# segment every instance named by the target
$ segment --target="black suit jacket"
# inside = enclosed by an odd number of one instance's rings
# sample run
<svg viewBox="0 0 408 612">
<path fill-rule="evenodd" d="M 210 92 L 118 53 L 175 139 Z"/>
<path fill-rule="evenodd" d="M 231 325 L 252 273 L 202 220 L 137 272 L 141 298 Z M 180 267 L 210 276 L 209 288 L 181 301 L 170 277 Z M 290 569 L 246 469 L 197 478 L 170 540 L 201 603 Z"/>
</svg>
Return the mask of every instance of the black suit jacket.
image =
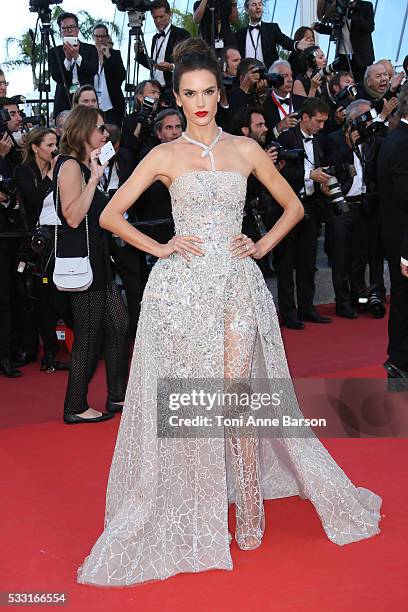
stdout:
<svg viewBox="0 0 408 612">
<path fill-rule="evenodd" d="M 282 33 L 277 23 L 271 23 L 261 22 L 261 27 L 260 31 L 262 52 L 264 63 L 268 69 L 278 57 L 277 44 L 288 50 L 294 50 L 294 40 Z M 237 31 L 235 35 L 239 51 L 242 57 L 246 57 L 246 39 L 248 28 L 246 27 Z"/>
<path fill-rule="evenodd" d="M 271 95 L 268 95 L 264 102 L 263 109 L 263 113 L 265 120 L 266 125 L 269 131 L 269 136 L 272 138 L 273 134 L 272 129 L 281 121 L 279 112 L 278 108 L 273 100 Z M 292 103 L 294 111 L 298 111 L 306 98 L 298 95 L 292 94 Z M 289 111 L 288 107 L 284 106 L 285 110 Z"/>
<path fill-rule="evenodd" d="M 378 180 L 383 229 L 386 249 L 390 255 L 402 256 L 408 260 L 408 157 L 405 153 L 408 149 L 408 124 L 401 121 L 398 125 L 384 140 L 378 158 Z"/>
<path fill-rule="evenodd" d="M 171 25 L 166 48 L 164 59 L 165 62 L 173 63 L 173 50 L 176 45 L 183 40 L 190 37 L 188 30 Z M 169 71 L 163 71 L 166 88 L 172 88 L 172 83 L 173 73 Z M 138 61 L 145 67 L 149 69 L 150 66 L 144 53 L 138 56 Z M 157 34 L 155 34 L 152 39 L 150 56 L 153 60 L 157 59 L 153 55 L 157 38 Z"/>
<path fill-rule="evenodd" d="M 121 54 L 119 50 L 110 50 L 110 57 L 105 59 L 103 63 L 108 92 L 113 106 L 113 109 L 119 120 L 117 124 L 121 125 L 125 111 L 125 99 L 121 88 L 122 84 L 126 77 L 126 71 L 122 59 Z"/>
<path fill-rule="evenodd" d="M 370 1 L 360 0 L 357 4 L 351 16 L 350 33 L 350 38 L 353 50 L 353 59 L 360 68 L 364 68 L 374 63 L 375 58 L 373 44 L 371 35 L 375 28 L 373 4 Z M 331 34 L 331 28 L 320 23 L 318 31 L 323 34 Z"/>
<path fill-rule="evenodd" d="M 72 95 L 68 97 L 63 84 L 63 79 L 58 66 L 57 56 L 58 56 L 68 90 L 72 84 L 72 75 L 73 67 L 68 71 L 64 65 L 65 55 L 61 44 L 55 48 L 50 48 L 49 55 L 49 65 L 52 78 L 57 84 L 55 93 L 54 108 L 54 118 L 60 112 L 71 108 Z M 80 54 L 82 58 L 81 66 L 77 68 L 78 74 L 78 78 L 80 86 L 87 84 L 94 85 L 94 78 L 98 71 L 98 54 L 95 46 L 80 41 Z"/>
</svg>

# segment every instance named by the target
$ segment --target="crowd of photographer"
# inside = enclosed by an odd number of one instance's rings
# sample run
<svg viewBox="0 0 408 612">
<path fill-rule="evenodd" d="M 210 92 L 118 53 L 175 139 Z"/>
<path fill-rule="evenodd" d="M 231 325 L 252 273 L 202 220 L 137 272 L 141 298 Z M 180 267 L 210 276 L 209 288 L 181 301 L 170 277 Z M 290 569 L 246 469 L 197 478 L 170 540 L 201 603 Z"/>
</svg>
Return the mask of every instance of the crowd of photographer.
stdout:
<svg viewBox="0 0 408 612">
<path fill-rule="evenodd" d="M 61 318 L 76 331 L 65 405 L 66 422 L 78 422 L 76 415 L 89 409 L 91 417 L 97 416 L 87 404 L 87 388 L 102 350 L 107 359 L 108 393 L 107 413 L 98 416 L 102 420 L 120 409 L 126 387 L 128 343 L 135 335 L 143 290 L 153 261 L 122 241 L 99 230 L 98 212 L 153 147 L 179 137 L 185 123 L 172 95 L 173 48 L 190 34 L 171 23 L 172 13 L 167 0 L 154 0 L 149 7 L 157 29 L 148 58 L 144 44 L 136 43 L 136 60 L 151 70 L 151 78 L 135 85 L 133 111 L 126 114 L 122 85 L 126 75 L 120 52 L 114 49 L 105 24 L 94 27 L 94 46 L 79 41 L 78 17 L 68 12 L 57 17 L 63 44 L 50 50 L 49 65 L 55 83 L 54 128 L 31 126 L 42 122 L 39 117 L 22 118 L 18 99 L 7 98 L 6 77 L 0 71 L 0 175 L 0 259 L 2 286 L 0 302 L 0 371 L 10 377 L 21 376 L 20 366 L 37 357 L 40 337 L 44 348 L 41 369 L 49 372 L 70 367 L 56 360 L 55 324 Z M 408 173 L 395 189 L 403 203 L 396 213 L 400 222 L 390 222 L 386 181 L 393 181 L 394 170 L 378 162 L 393 133 L 406 129 L 408 90 L 406 60 L 400 73 L 387 60 L 375 61 L 371 37 L 374 27 L 373 4 L 359 0 L 319 2 L 318 22 L 299 28 L 292 40 L 274 23 L 263 22 L 263 0 L 245 0 L 249 25 L 233 33 L 231 26 L 238 17 L 235 0 L 198 0 L 194 5 L 194 20 L 199 23 L 201 35 L 216 48 L 224 78 L 216 122 L 226 130 L 253 138 L 263 147 L 304 204 L 305 217 L 260 266 L 265 276 L 277 274 L 277 300 L 283 325 L 301 331 L 305 322 L 331 323 L 314 308 L 317 242 L 324 231 L 325 249 L 331 268 L 337 316 L 353 319 L 364 309 L 377 318 L 385 316 L 384 258 L 388 259 L 392 281 L 398 296 L 391 310 L 389 355 L 391 374 L 408 371 L 408 320 L 400 311 L 408 289 L 391 231 L 402 241 L 408 207 Z M 159 242 L 167 242 L 174 232 L 169 192 L 159 180 L 149 188 L 127 213 L 131 221 Z M 257 241 L 281 216 L 281 209 L 254 176 L 249 177 L 243 231 Z M 52 281 L 56 250 L 61 257 L 90 256 L 93 282 L 84 292 L 59 292 Z M 316 33 L 330 33 L 337 46 L 335 60 L 329 65 L 321 48 L 316 43 Z M 112 149 L 108 165 L 103 172 L 92 152 L 110 141 Z M 114 280 L 116 272 L 121 277 L 129 310 L 129 321 Z M 278 45 L 289 52 L 287 61 L 279 58 Z"/>
</svg>

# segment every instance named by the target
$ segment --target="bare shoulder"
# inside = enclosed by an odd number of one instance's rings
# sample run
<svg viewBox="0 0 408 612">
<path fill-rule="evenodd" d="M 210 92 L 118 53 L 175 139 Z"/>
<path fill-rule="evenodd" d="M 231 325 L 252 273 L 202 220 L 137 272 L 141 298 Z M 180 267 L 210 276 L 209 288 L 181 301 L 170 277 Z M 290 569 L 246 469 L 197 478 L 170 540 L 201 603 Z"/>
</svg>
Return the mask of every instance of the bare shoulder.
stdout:
<svg viewBox="0 0 408 612">
<path fill-rule="evenodd" d="M 250 155 L 258 151 L 262 150 L 258 143 L 253 139 L 245 136 L 241 136 L 233 135 L 228 133 L 224 133 L 224 141 L 232 147 L 237 152 L 241 153 L 246 156 L 246 155 Z"/>
</svg>

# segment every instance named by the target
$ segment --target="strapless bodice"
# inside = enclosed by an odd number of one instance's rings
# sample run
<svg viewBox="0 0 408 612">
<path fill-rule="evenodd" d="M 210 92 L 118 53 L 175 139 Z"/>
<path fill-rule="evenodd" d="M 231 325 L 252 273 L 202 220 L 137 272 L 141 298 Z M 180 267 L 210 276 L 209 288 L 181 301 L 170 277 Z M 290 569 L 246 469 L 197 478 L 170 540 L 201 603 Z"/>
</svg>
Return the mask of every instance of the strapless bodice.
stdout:
<svg viewBox="0 0 408 612">
<path fill-rule="evenodd" d="M 170 187 L 173 214 L 176 235 L 196 235 L 204 240 L 203 250 L 206 251 L 210 247 L 225 247 L 229 242 L 232 236 L 239 234 L 242 229 L 242 220 L 246 194 L 247 180 L 242 174 L 230 171 L 207 171 L 191 171 L 178 176 Z"/>
</svg>

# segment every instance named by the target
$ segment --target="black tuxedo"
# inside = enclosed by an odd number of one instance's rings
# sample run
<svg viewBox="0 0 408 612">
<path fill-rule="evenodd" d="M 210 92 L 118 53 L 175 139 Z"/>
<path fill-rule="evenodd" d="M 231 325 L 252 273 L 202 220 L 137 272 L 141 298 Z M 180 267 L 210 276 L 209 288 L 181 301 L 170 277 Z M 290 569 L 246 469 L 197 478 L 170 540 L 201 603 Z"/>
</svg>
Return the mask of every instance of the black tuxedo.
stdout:
<svg viewBox="0 0 408 612">
<path fill-rule="evenodd" d="M 190 37 L 188 30 L 171 25 L 164 57 L 164 61 L 171 63 L 173 63 L 173 50 L 176 45 L 183 40 Z M 166 88 L 172 88 L 172 83 L 173 73 L 169 71 L 163 71 L 163 74 Z M 150 58 L 156 60 L 154 53 L 156 42 L 158 38 L 157 32 L 152 38 Z M 144 52 L 138 56 L 138 61 L 145 67 L 149 69 L 150 67 Z"/>
<path fill-rule="evenodd" d="M 273 129 L 281 120 L 278 108 L 271 95 L 269 94 L 265 100 L 263 107 L 263 115 L 265 119 L 266 126 L 268 127 L 269 133 L 269 137 L 272 137 L 273 133 Z M 295 94 L 291 95 L 293 110 L 298 111 L 306 98 Z M 282 107 L 289 113 L 289 108 L 286 104 Z M 280 97 L 276 94 L 278 98 Z"/>
<path fill-rule="evenodd" d="M 69 71 L 64 65 L 65 56 L 62 44 L 55 48 L 51 48 L 49 52 L 49 65 L 52 78 L 57 84 L 55 92 L 54 107 L 54 118 L 63 110 L 69 110 L 71 107 L 72 94 L 68 98 L 63 82 L 57 59 L 58 56 L 68 90 L 72 85 L 72 80 L 73 64 Z M 94 78 L 98 71 L 98 54 L 95 46 L 80 41 L 80 47 L 79 52 L 82 58 L 81 66 L 77 68 L 79 84 L 81 86 L 87 84 L 94 85 Z"/>
<path fill-rule="evenodd" d="M 367 67 L 374 63 L 375 58 L 373 44 L 371 35 L 375 28 L 373 3 L 367 1 L 359 0 L 354 10 L 351 14 L 350 33 L 350 38 L 353 51 L 353 56 L 351 64 L 356 82 L 361 80 Z M 323 34 L 331 34 L 331 28 L 320 23 L 318 31 Z"/>
<path fill-rule="evenodd" d="M 277 44 L 288 50 L 294 50 L 294 40 L 282 33 L 277 23 L 273 23 L 261 22 L 260 27 L 260 31 L 262 54 L 265 66 L 269 69 L 273 62 L 279 58 L 277 48 Z M 235 35 L 239 51 L 242 57 L 246 57 L 246 41 L 248 26 L 237 31 Z"/>
<path fill-rule="evenodd" d="M 122 90 L 122 84 L 126 77 L 126 70 L 123 64 L 121 54 L 119 50 L 110 50 L 110 57 L 105 59 L 103 63 L 103 68 L 105 75 L 108 92 L 112 103 L 113 108 L 105 113 L 107 123 L 108 122 L 112 122 L 120 127 L 122 123 L 125 112 L 125 99 Z"/>
<path fill-rule="evenodd" d="M 275 259 L 277 267 L 278 293 L 279 310 L 284 322 L 297 318 L 295 294 L 295 288 L 293 274 L 296 270 L 296 281 L 297 307 L 299 315 L 305 314 L 313 308 L 315 285 L 314 279 L 315 273 L 318 231 L 320 220 L 321 200 L 319 185 L 315 184 L 315 194 L 301 198 L 306 212 L 304 219 L 296 225 L 274 250 Z M 286 148 L 304 148 L 303 138 L 299 125 L 292 129 L 284 132 L 279 136 L 279 142 Z M 304 160 L 299 158 L 297 171 L 287 176 L 293 189 L 299 194 L 304 184 Z M 318 167 L 322 165 L 323 155 L 322 138 L 319 134 L 313 137 L 313 147 L 315 166 Z"/>
<path fill-rule="evenodd" d="M 408 125 L 401 121 L 397 127 L 387 136 L 381 148 L 378 160 L 378 177 L 384 241 L 390 271 L 391 285 L 391 303 L 389 321 L 389 339 L 388 352 L 391 362 L 404 370 L 408 370 L 408 279 L 402 276 L 400 268 L 400 261 L 401 255 L 408 260 L 408 158 L 405 153 L 408 149 Z"/>
<path fill-rule="evenodd" d="M 365 271 L 368 258 L 368 250 L 369 234 L 375 234 L 376 246 L 380 250 L 379 239 L 379 223 L 375 224 L 376 229 L 374 233 L 374 212 L 368 216 L 367 205 L 364 197 L 355 196 L 351 199 L 358 201 L 349 203 L 349 211 L 340 215 L 335 214 L 332 206 L 328 204 L 328 220 L 326 228 L 326 244 L 332 267 L 332 277 L 335 293 L 336 305 L 340 308 L 349 306 L 358 299 L 359 295 L 365 288 Z M 347 145 L 343 131 L 339 130 L 327 136 L 325 154 L 327 165 L 354 164 L 353 150 Z M 379 252 L 376 261 L 376 265 L 370 266 L 371 280 L 379 285 L 379 291 L 385 295 L 385 290 L 383 281 L 382 256 Z M 353 184 L 353 179 L 338 171 L 337 176 L 341 186 L 343 195 L 347 196 Z M 367 177 L 363 176 L 366 184 Z M 378 219 L 378 210 L 376 220 Z"/>
</svg>

